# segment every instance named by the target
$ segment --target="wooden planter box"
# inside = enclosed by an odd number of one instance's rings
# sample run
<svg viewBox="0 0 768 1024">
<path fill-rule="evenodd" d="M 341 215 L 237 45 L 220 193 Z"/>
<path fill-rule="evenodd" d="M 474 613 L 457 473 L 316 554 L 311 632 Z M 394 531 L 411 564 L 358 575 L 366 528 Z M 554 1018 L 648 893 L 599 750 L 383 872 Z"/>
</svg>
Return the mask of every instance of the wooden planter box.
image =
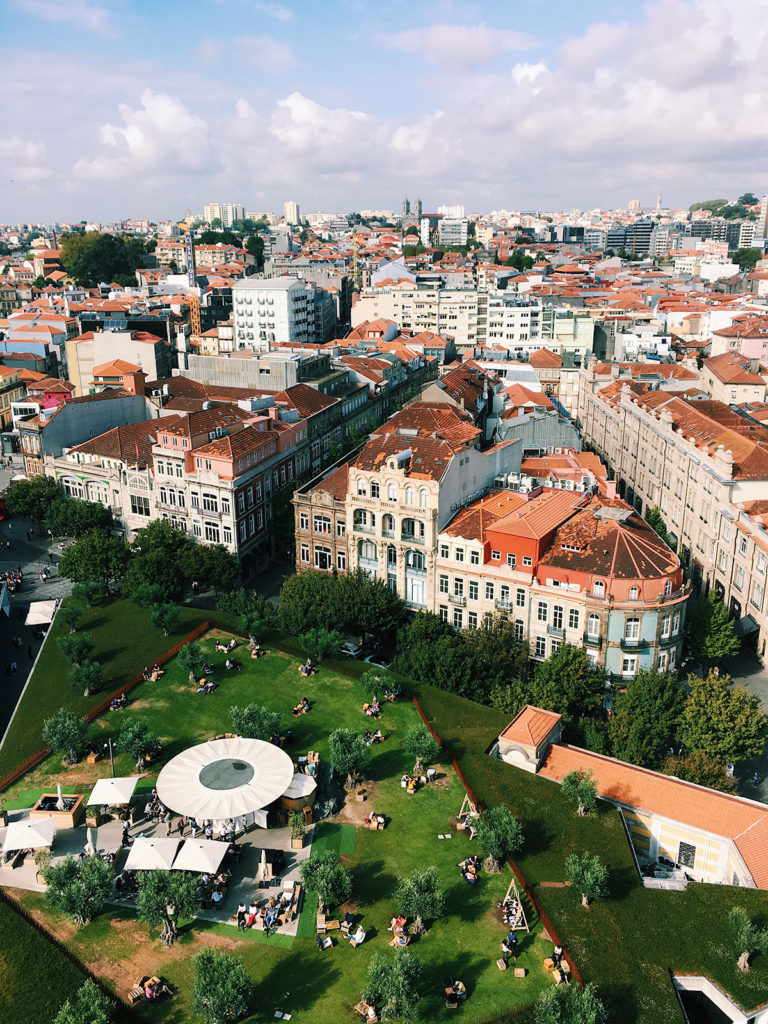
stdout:
<svg viewBox="0 0 768 1024">
<path fill-rule="evenodd" d="M 303 849 L 304 843 L 304 835 L 300 836 L 291 838 L 291 849 L 295 849 L 298 850 Z"/>
</svg>

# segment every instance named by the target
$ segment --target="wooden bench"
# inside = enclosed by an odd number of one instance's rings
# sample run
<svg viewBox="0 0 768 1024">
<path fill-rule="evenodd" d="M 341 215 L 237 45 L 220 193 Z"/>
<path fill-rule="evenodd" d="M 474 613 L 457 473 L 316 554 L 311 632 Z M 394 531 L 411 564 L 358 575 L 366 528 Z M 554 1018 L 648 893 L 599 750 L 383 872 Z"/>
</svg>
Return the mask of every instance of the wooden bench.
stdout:
<svg viewBox="0 0 768 1024">
<path fill-rule="evenodd" d="M 148 979 L 147 976 L 143 976 L 135 981 L 133 986 L 128 993 L 128 1003 L 132 1006 L 145 998 L 145 992 L 144 987 L 145 983 Z"/>
<path fill-rule="evenodd" d="M 87 763 L 91 764 L 95 764 L 101 760 L 101 753 L 97 752 L 92 752 L 87 755 Z"/>
<path fill-rule="evenodd" d="M 326 920 L 326 930 L 329 931 L 335 930 L 339 930 L 341 926 L 340 920 Z"/>
<path fill-rule="evenodd" d="M 301 882 L 296 882 L 293 887 L 290 903 L 289 903 L 285 913 L 285 919 L 286 923 L 293 921 L 297 915 L 302 889 Z"/>
</svg>

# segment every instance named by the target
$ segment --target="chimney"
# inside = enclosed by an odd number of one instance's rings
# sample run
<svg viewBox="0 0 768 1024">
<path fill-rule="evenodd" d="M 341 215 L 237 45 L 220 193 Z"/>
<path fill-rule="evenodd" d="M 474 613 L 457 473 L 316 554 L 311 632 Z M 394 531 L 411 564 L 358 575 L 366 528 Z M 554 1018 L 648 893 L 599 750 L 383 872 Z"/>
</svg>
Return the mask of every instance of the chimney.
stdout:
<svg viewBox="0 0 768 1024">
<path fill-rule="evenodd" d="M 132 395 L 136 395 L 145 396 L 145 386 L 146 374 L 141 370 L 134 372 L 126 373 L 122 375 L 122 384 L 125 391 Z"/>
<path fill-rule="evenodd" d="M 617 495 L 616 480 L 608 480 L 606 483 L 606 498 L 611 500 L 616 499 Z"/>
</svg>

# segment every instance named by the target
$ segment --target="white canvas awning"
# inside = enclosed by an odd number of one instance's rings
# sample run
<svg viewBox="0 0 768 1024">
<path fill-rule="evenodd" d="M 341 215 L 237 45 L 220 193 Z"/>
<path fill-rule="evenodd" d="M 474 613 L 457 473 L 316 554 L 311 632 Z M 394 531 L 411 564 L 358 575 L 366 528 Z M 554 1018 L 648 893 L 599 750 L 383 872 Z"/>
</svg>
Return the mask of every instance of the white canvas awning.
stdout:
<svg viewBox="0 0 768 1024">
<path fill-rule="evenodd" d="M 220 866 L 228 850 L 228 843 L 220 841 L 195 839 L 185 841 L 179 850 L 173 864 L 173 869 L 200 872 L 215 873 Z"/>
<path fill-rule="evenodd" d="M 102 805 L 120 805 L 129 804 L 139 777 L 132 777 L 102 778 L 97 781 L 87 802 L 88 806 L 97 804 Z"/>
<path fill-rule="evenodd" d="M 236 737 L 207 742 L 191 748 L 176 756 L 161 770 L 157 782 L 158 796 L 164 805 L 176 812 L 199 822 L 205 820 L 220 821 L 244 817 L 264 808 L 283 795 L 293 779 L 293 761 L 282 749 L 271 743 L 251 738 Z"/>
<path fill-rule="evenodd" d="M 46 625 L 51 623 L 55 615 L 57 604 L 56 600 L 31 602 L 25 624 L 28 626 L 41 625 Z"/>
<path fill-rule="evenodd" d="M 52 846 L 55 830 L 55 821 L 53 817 L 28 819 L 13 822 L 8 825 L 3 845 L 3 852 L 5 853 L 29 848 L 48 847 Z"/>
<path fill-rule="evenodd" d="M 168 838 L 139 838 L 134 841 L 127 858 L 125 865 L 125 870 L 170 870 L 179 845 L 180 840 Z"/>
<path fill-rule="evenodd" d="M 315 779 L 308 775 L 301 773 L 295 773 L 290 785 L 283 795 L 285 797 L 291 799 L 296 799 L 307 798 L 316 790 L 317 786 Z"/>
</svg>

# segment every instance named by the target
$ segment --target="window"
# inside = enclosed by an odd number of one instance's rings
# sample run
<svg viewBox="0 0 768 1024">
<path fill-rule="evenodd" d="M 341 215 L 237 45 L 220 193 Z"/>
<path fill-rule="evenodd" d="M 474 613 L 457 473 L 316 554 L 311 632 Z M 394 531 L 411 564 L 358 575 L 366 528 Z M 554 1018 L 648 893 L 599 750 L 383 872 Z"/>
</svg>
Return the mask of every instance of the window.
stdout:
<svg viewBox="0 0 768 1024">
<path fill-rule="evenodd" d="M 568 627 L 571 629 L 579 629 L 579 610 L 572 608 L 569 610 Z"/>
<path fill-rule="evenodd" d="M 637 659 L 637 655 L 625 655 L 622 659 L 622 676 L 634 676 L 636 673 Z"/>
<path fill-rule="evenodd" d="M 665 584 L 664 591 L 664 596 L 669 596 L 672 591 L 672 584 L 670 580 L 667 580 Z"/>
<path fill-rule="evenodd" d="M 478 621 L 478 617 L 476 612 L 469 611 L 468 614 L 468 628 L 477 628 Z"/>
<path fill-rule="evenodd" d="M 637 600 L 639 595 L 639 589 L 636 587 L 631 587 L 629 593 L 629 600 Z"/>
<path fill-rule="evenodd" d="M 687 867 L 692 869 L 695 867 L 696 851 L 696 847 L 690 844 L 681 841 L 679 845 L 678 862 L 681 867 Z"/>
<path fill-rule="evenodd" d="M 422 488 L 419 492 L 419 506 L 423 508 L 427 507 L 428 503 L 428 493 L 426 489 Z"/>
<path fill-rule="evenodd" d="M 393 546 L 387 546 L 387 565 L 397 565 L 397 549 Z"/>
<path fill-rule="evenodd" d="M 448 594 L 449 589 L 449 581 L 448 576 L 442 574 L 439 578 L 439 592 Z"/>
<path fill-rule="evenodd" d="M 588 618 L 587 629 L 587 635 L 590 637 L 595 638 L 599 636 L 600 632 L 600 623 L 599 616 L 595 614 L 591 614 Z"/>
<path fill-rule="evenodd" d="M 509 604 L 510 590 L 509 586 L 503 584 L 500 589 L 500 601 L 506 606 Z"/>
<path fill-rule="evenodd" d="M 516 638 L 518 641 L 522 641 L 524 637 L 524 623 L 520 620 L 516 620 L 514 625 Z"/>
<path fill-rule="evenodd" d="M 473 580 L 469 582 L 468 593 L 470 600 L 478 600 L 479 594 L 479 583 Z"/>
<path fill-rule="evenodd" d="M 757 608 L 761 608 L 762 606 L 764 594 L 764 587 L 760 584 L 755 583 L 753 587 L 753 592 L 751 601 Z"/>
<path fill-rule="evenodd" d="M 672 631 L 673 635 L 677 635 L 679 631 L 680 623 L 680 613 L 675 613 L 674 618 L 673 616 Z"/>
<path fill-rule="evenodd" d="M 551 643 L 551 655 L 556 655 L 559 651 L 563 643 L 559 640 L 553 640 Z"/>
<path fill-rule="evenodd" d="M 130 497 L 130 502 L 131 512 L 136 515 L 144 516 L 148 517 L 150 514 L 149 501 L 149 497 L 131 494 Z"/>
<path fill-rule="evenodd" d="M 494 584 L 486 581 L 485 586 L 485 600 L 494 600 Z"/>
<path fill-rule="evenodd" d="M 358 550 L 360 559 L 370 561 L 376 561 L 378 556 L 377 551 L 377 547 L 375 543 L 371 541 L 360 541 Z"/>
<path fill-rule="evenodd" d="M 227 515 L 231 515 L 231 510 L 230 499 L 227 497 L 221 497 L 221 510 L 223 514 Z"/>
<path fill-rule="evenodd" d="M 346 553 L 342 551 L 337 552 L 337 568 L 342 571 L 346 570 Z"/>
<path fill-rule="evenodd" d="M 314 561 L 315 568 L 322 570 L 330 570 L 332 567 L 331 550 L 324 546 L 315 546 Z"/>
<path fill-rule="evenodd" d="M 204 535 L 206 540 L 210 542 L 217 543 L 220 541 L 220 532 L 218 524 L 206 521 L 204 524 Z"/>
<path fill-rule="evenodd" d="M 661 636 L 664 640 L 670 636 L 670 632 L 671 616 L 666 614 L 662 619 L 662 623 Z"/>
<path fill-rule="evenodd" d="M 747 537 L 743 536 L 740 539 L 739 551 L 742 555 L 747 553 L 748 541 Z"/>
<path fill-rule="evenodd" d="M 371 481 L 370 490 L 370 496 L 373 498 L 379 498 L 379 483 L 376 481 Z"/>
<path fill-rule="evenodd" d="M 463 562 L 464 558 L 464 548 L 457 548 L 455 554 L 455 560 L 458 562 Z"/>
<path fill-rule="evenodd" d="M 453 614 L 453 627 L 459 629 L 463 628 L 463 611 L 459 609 L 454 609 Z"/>
<path fill-rule="evenodd" d="M 511 567 L 515 568 L 516 564 L 516 556 L 513 554 L 507 554 L 506 559 L 507 565 L 511 566 Z"/>
<path fill-rule="evenodd" d="M 723 520 L 722 535 L 725 540 L 729 540 L 731 531 L 730 522 L 727 520 Z"/>
<path fill-rule="evenodd" d="M 526 591 L 522 588 L 518 588 L 516 591 L 516 607 L 525 607 Z"/>
<path fill-rule="evenodd" d="M 415 501 L 415 492 L 413 487 L 407 486 L 405 490 L 405 504 L 409 506 L 414 505 Z"/>
<path fill-rule="evenodd" d="M 631 640 L 635 640 L 639 639 L 640 619 L 635 617 L 626 619 L 625 628 L 625 639 Z"/>
<path fill-rule="evenodd" d="M 556 628 L 562 628 L 563 622 L 563 606 L 553 605 L 552 626 Z"/>
<path fill-rule="evenodd" d="M 304 530 L 308 530 L 309 526 L 309 518 L 308 513 L 301 512 L 299 517 L 300 523 L 300 529 Z"/>
<path fill-rule="evenodd" d="M 547 622 L 547 607 L 546 603 L 540 601 L 537 605 L 537 620 L 541 622 Z"/>
<path fill-rule="evenodd" d="M 440 558 L 449 558 L 449 548 L 447 544 L 440 544 Z"/>
<path fill-rule="evenodd" d="M 472 550 L 470 553 L 470 564 L 475 565 L 480 565 L 480 555 L 478 551 Z"/>
<path fill-rule="evenodd" d="M 444 622 L 448 622 L 448 610 L 447 606 L 441 605 L 439 608 L 439 615 L 440 619 Z"/>
<path fill-rule="evenodd" d="M 666 672 L 668 663 L 668 651 L 660 651 L 658 657 L 657 670 L 660 674 Z"/>
<path fill-rule="evenodd" d="M 462 597 L 464 593 L 464 583 L 463 579 L 457 578 L 454 581 L 454 595 L 458 597 Z"/>
<path fill-rule="evenodd" d="M 397 502 L 397 486 L 393 483 L 389 483 L 387 486 L 387 496 L 389 501 L 393 502 Z"/>
<path fill-rule="evenodd" d="M 605 593 L 605 583 L 599 580 L 594 582 L 594 592 L 595 596 L 602 597 Z"/>
<path fill-rule="evenodd" d="M 523 566 L 528 567 L 532 566 L 532 558 L 529 556 L 524 556 L 523 559 Z"/>
<path fill-rule="evenodd" d="M 237 498 L 237 506 L 239 514 L 245 512 L 245 492 L 239 491 Z M 307 520 L 307 524 L 305 528 L 308 528 L 308 517 Z"/>
<path fill-rule="evenodd" d="M 222 528 L 222 539 L 225 544 L 232 544 L 232 530 L 230 526 L 224 525 Z"/>
<path fill-rule="evenodd" d="M 496 561 L 500 561 L 501 555 L 500 551 L 494 550 L 492 550 L 491 556 L 492 560 Z"/>
<path fill-rule="evenodd" d="M 336 524 L 336 533 L 337 537 L 342 538 L 345 536 L 346 530 L 346 523 L 342 520 L 338 520 Z"/>
<path fill-rule="evenodd" d="M 535 641 L 535 652 L 534 656 L 538 658 L 544 658 L 546 655 L 546 642 L 545 638 L 541 637 L 537 637 Z"/>
<path fill-rule="evenodd" d="M 745 574 L 743 568 L 739 566 L 736 569 L 734 579 L 734 585 L 738 590 L 742 590 L 743 588 Z"/>
<path fill-rule="evenodd" d="M 756 567 L 758 572 L 763 573 L 766 567 L 766 554 L 762 552 L 758 554 Z"/>
<path fill-rule="evenodd" d="M 357 496 L 366 496 L 367 492 L 366 481 L 362 478 L 358 478 L 357 483 Z"/>
<path fill-rule="evenodd" d="M 208 492 L 203 492 L 202 496 L 203 510 L 218 512 L 218 504 L 217 497 L 215 494 Z"/>
<path fill-rule="evenodd" d="M 355 528 L 366 527 L 368 522 L 367 512 L 364 510 L 356 509 L 353 513 L 353 522 Z"/>
<path fill-rule="evenodd" d="M 322 515 L 315 515 L 313 518 L 313 526 L 314 532 L 329 535 L 331 534 L 331 522 L 330 518 Z"/>
<path fill-rule="evenodd" d="M 727 554 L 724 550 L 720 549 L 719 553 L 718 568 L 722 573 L 726 570 L 728 558 Z"/>
<path fill-rule="evenodd" d="M 194 536 L 199 537 L 202 535 L 202 530 L 201 526 L 199 522 L 192 522 L 192 532 Z"/>
</svg>

